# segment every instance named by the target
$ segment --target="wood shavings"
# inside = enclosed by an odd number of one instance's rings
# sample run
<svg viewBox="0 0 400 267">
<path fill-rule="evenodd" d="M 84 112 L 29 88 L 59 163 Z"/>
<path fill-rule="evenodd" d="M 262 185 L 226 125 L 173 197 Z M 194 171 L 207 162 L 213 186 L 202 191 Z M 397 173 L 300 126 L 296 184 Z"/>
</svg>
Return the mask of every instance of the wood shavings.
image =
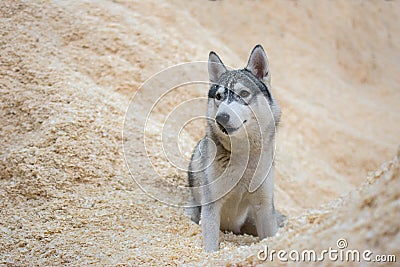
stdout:
<svg viewBox="0 0 400 267">
<path fill-rule="evenodd" d="M 265 246 L 277 249 L 305 248 L 324 249 L 335 244 L 338 238 L 348 238 L 349 247 L 399 255 L 399 150 L 399 89 L 398 62 L 394 62 L 399 50 L 399 4 L 378 2 L 367 5 L 346 1 L 302 3 L 292 2 L 209 2 L 109 1 L 22 1 L 4 0 L 0 6 L 1 33 L 0 88 L 0 265 L 11 266 L 29 265 L 52 266 L 56 265 L 173 266 L 252 266 L 269 263 L 257 260 L 257 252 Z M 132 140 L 122 140 L 124 116 L 131 97 L 145 80 L 162 69 L 183 62 L 206 59 L 211 49 L 225 56 L 228 65 L 239 66 L 255 44 L 261 42 L 267 50 L 274 76 L 272 84 L 283 110 L 283 122 L 278 134 L 276 193 L 277 208 L 288 216 L 288 223 L 275 237 L 260 241 L 256 237 L 221 233 L 221 251 L 205 255 L 202 250 L 201 229 L 184 215 L 183 209 L 165 205 L 148 197 L 133 181 L 124 161 L 122 142 L 143 142 L 143 131 L 132 122 L 129 129 L 136 135 Z M 185 171 L 178 171 L 165 161 L 160 146 L 163 115 L 184 99 L 202 96 L 201 87 L 188 92 L 181 88 L 160 105 L 145 136 L 149 139 L 150 158 L 166 184 L 186 185 Z M 182 158 L 188 158 L 195 143 L 204 133 L 204 122 L 199 122 L 182 132 L 180 146 Z M 146 153 L 136 150 L 134 166 L 150 184 L 155 182 L 149 169 L 142 168 Z M 232 17 L 220 16 L 219 4 Z M 397 152 L 397 157 L 379 167 L 381 163 L 393 157 Z M 249 23 L 247 14 L 252 14 L 253 23 Z M 156 184 L 161 193 L 163 187 Z"/>
</svg>

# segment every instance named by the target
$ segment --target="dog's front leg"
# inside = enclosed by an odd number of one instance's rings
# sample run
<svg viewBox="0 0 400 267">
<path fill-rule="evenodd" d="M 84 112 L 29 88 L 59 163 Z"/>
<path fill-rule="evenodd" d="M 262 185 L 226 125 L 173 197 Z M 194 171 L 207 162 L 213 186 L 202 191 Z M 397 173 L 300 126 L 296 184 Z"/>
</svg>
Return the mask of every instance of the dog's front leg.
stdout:
<svg viewBox="0 0 400 267">
<path fill-rule="evenodd" d="M 257 233 L 261 240 L 267 237 L 273 236 L 277 233 L 278 229 L 275 210 L 273 201 L 273 197 L 269 197 L 265 198 L 259 198 L 256 203 L 253 204 L 255 215 Z"/>
<path fill-rule="evenodd" d="M 202 234 L 203 240 L 203 245 L 204 251 L 209 252 L 218 251 L 219 247 L 219 240 L 220 218 L 220 203 L 217 201 L 212 203 L 202 206 L 201 215 Z"/>
<path fill-rule="evenodd" d="M 267 237 L 274 236 L 278 230 L 278 226 L 276 216 L 276 212 L 274 206 L 274 170 L 275 169 L 271 168 L 266 178 L 263 182 L 261 186 L 254 192 L 249 200 L 254 212 L 255 219 L 256 225 L 257 233 L 260 239 L 261 240 Z"/>
</svg>

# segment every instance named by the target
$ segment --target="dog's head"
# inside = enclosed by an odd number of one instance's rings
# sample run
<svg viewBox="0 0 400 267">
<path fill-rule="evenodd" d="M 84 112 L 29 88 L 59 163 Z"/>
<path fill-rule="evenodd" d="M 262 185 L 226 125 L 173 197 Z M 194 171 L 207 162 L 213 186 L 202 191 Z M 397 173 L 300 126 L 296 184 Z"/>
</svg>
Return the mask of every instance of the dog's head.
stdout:
<svg viewBox="0 0 400 267">
<path fill-rule="evenodd" d="M 262 133 L 269 129 L 274 131 L 279 121 L 280 113 L 279 107 L 272 96 L 270 90 L 270 76 L 268 60 L 265 52 L 261 45 L 257 45 L 252 51 L 247 65 L 244 69 L 234 70 L 228 70 L 215 52 L 210 52 L 208 64 L 208 68 L 211 85 L 208 95 L 208 115 L 211 119 L 209 124 L 213 131 L 221 133 L 227 136 L 240 136 L 245 135 L 250 136 Z"/>
</svg>

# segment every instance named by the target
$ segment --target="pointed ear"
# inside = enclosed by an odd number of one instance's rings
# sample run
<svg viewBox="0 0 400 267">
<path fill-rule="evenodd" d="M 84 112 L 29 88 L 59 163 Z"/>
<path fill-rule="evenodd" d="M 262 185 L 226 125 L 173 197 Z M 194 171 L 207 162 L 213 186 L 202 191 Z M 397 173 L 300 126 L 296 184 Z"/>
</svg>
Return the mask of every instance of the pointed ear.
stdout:
<svg viewBox="0 0 400 267">
<path fill-rule="evenodd" d="M 209 78 L 212 83 L 217 83 L 217 82 L 222 74 L 226 72 L 227 70 L 226 68 L 218 56 L 215 52 L 211 51 L 209 55 L 208 66 Z"/>
<path fill-rule="evenodd" d="M 256 45 L 258 46 L 255 46 L 250 55 L 246 69 L 248 70 L 255 76 L 261 80 L 267 76 L 269 71 L 269 65 L 267 57 L 265 52 L 262 46 L 260 45 Z"/>
</svg>

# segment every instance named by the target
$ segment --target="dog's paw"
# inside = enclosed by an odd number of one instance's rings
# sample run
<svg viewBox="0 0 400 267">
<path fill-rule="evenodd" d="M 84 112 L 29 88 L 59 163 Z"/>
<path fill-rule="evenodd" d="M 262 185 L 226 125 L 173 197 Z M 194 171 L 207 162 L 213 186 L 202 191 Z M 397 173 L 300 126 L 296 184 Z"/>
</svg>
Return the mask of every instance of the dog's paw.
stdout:
<svg viewBox="0 0 400 267">
<path fill-rule="evenodd" d="M 285 226 L 287 222 L 287 216 L 284 215 L 278 211 L 276 211 L 276 218 L 278 227 L 281 228 Z"/>
</svg>

